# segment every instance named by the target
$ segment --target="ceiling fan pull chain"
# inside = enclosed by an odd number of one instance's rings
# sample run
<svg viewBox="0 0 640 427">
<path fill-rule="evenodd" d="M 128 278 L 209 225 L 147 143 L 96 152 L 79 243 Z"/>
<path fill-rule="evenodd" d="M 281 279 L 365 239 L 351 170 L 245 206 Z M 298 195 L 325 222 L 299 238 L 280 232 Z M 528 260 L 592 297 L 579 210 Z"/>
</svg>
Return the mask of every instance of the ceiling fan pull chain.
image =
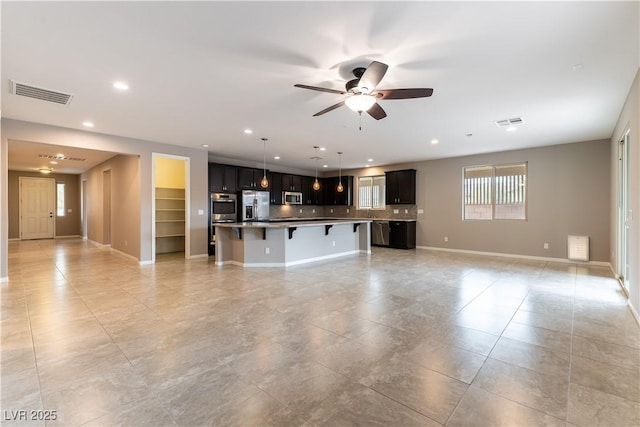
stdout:
<svg viewBox="0 0 640 427">
<path fill-rule="evenodd" d="M 359 131 L 363 130 L 362 129 L 362 111 L 359 111 Z"/>
</svg>

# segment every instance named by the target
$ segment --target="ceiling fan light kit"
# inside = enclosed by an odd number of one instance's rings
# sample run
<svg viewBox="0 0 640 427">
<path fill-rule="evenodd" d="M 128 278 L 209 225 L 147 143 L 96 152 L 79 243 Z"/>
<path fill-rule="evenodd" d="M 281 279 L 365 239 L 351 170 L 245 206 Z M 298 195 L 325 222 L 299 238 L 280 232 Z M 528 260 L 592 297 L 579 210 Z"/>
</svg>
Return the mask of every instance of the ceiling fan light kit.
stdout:
<svg viewBox="0 0 640 427">
<path fill-rule="evenodd" d="M 384 119 L 387 115 L 377 101 L 381 100 L 408 99 L 430 97 L 434 89 L 427 88 L 384 89 L 378 90 L 376 88 L 384 76 L 389 66 L 377 61 L 372 61 L 367 68 L 361 67 L 356 67 L 352 72 L 355 78 L 346 82 L 344 91 L 328 88 L 299 84 L 294 84 L 295 87 L 317 91 L 342 95 L 346 96 L 343 100 L 320 111 L 312 116 L 319 116 L 345 105 L 354 112 L 361 114 L 366 111 L 370 116 L 377 120 Z"/>
<path fill-rule="evenodd" d="M 367 111 L 376 103 L 376 97 L 372 95 L 364 94 L 354 94 L 346 98 L 344 102 L 352 111 L 360 113 Z"/>
</svg>

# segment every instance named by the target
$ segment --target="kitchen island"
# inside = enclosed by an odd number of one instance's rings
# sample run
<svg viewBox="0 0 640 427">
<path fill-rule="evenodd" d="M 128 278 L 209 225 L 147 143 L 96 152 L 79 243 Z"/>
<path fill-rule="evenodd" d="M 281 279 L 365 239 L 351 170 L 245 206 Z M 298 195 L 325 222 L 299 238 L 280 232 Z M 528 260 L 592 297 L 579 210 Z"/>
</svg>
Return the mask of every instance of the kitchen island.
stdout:
<svg viewBox="0 0 640 427">
<path fill-rule="evenodd" d="M 223 223 L 215 224 L 215 249 L 217 265 L 231 264 L 246 267 L 283 267 L 363 253 L 371 254 L 370 219 L 322 219 L 320 220 L 274 220 L 267 222 Z"/>
</svg>

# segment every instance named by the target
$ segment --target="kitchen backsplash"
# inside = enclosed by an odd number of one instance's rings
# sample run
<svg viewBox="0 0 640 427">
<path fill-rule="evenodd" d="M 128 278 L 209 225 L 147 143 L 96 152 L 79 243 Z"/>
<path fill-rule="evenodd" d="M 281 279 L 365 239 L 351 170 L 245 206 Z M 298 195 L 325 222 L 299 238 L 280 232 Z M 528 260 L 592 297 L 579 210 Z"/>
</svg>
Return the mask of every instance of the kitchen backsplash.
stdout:
<svg viewBox="0 0 640 427">
<path fill-rule="evenodd" d="M 321 206 L 299 205 L 272 205 L 270 208 L 270 218 L 285 218 L 290 217 L 305 218 L 324 217 L 347 218 L 364 218 L 397 219 L 417 219 L 417 207 L 414 205 L 387 205 L 384 210 L 359 210 L 352 206 Z"/>
</svg>

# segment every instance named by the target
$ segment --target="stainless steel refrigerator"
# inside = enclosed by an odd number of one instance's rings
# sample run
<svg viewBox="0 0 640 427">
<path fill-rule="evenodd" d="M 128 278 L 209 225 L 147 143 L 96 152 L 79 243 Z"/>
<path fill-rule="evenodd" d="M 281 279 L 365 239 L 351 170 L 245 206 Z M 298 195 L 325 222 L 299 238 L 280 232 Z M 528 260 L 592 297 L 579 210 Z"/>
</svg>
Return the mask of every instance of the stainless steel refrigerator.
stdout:
<svg viewBox="0 0 640 427">
<path fill-rule="evenodd" d="M 269 205 L 270 197 L 268 191 L 248 190 L 244 190 L 239 193 L 239 201 L 238 220 L 239 222 L 262 221 L 269 221 Z"/>
</svg>

